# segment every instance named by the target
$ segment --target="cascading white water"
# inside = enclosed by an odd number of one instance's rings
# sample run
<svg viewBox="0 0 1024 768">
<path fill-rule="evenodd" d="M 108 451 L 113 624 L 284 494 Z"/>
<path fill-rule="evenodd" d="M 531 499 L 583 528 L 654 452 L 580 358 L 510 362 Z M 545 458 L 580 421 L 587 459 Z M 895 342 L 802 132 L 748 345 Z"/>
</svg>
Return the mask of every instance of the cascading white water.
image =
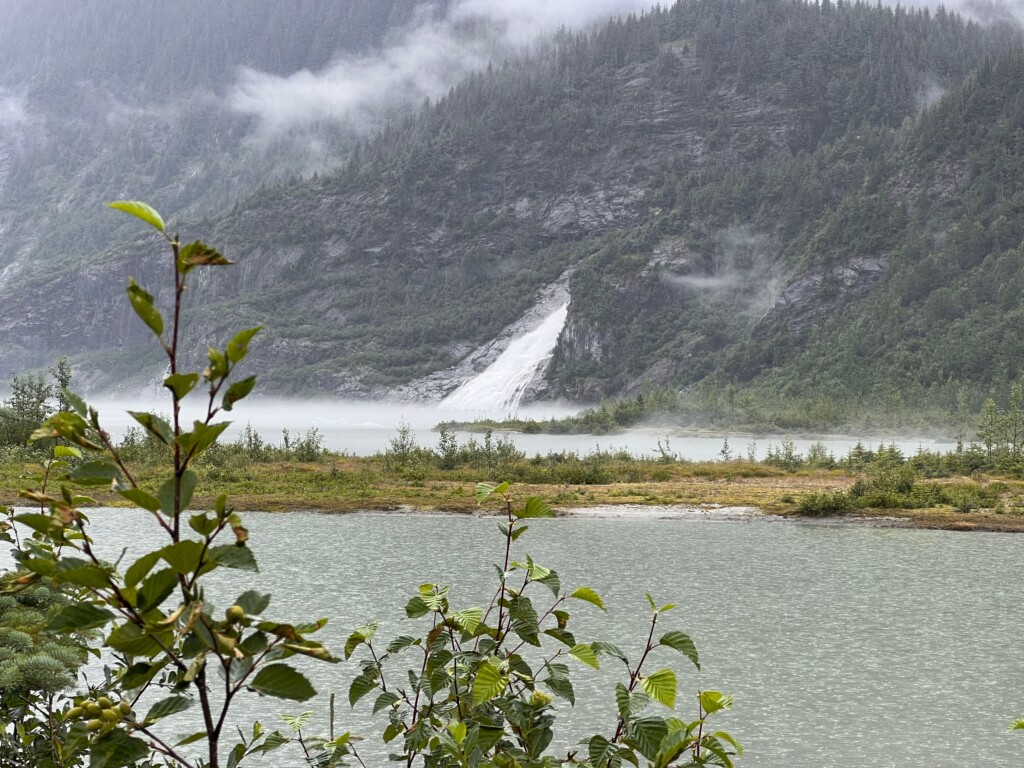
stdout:
<svg viewBox="0 0 1024 768">
<path fill-rule="evenodd" d="M 540 374 L 552 355 L 568 314 L 568 302 L 545 318 L 537 328 L 514 340 L 486 370 L 464 383 L 441 402 L 440 407 L 448 410 L 496 413 L 500 416 L 517 409 L 528 386 Z"/>
</svg>

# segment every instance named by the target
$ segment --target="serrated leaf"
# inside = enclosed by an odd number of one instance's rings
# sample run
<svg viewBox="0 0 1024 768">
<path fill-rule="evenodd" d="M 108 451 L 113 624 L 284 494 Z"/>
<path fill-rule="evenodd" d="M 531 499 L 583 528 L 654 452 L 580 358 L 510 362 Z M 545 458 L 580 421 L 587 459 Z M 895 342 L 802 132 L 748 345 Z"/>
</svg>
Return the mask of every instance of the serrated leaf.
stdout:
<svg viewBox="0 0 1024 768">
<path fill-rule="evenodd" d="M 596 651 L 591 645 L 583 644 L 579 644 L 570 649 L 569 654 L 583 663 L 595 669 L 599 669 L 600 665 Z"/>
<path fill-rule="evenodd" d="M 238 332 L 231 340 L 225 348 L 225 354 L 228 360 L 232 363 L 240 362 L 248 353 L 248 347 L 253 337 L 262 330 L 262 327 L 253 327 Z"/>
<path fill-rule="evenodd" d="M 622 650 L 618 646 L 608 642 L 602 641 L 595 641 L 592 645 L 597 652 L 617 658 L 628 665 L 628 659 Z"/>
<path fill-rule="evenodd" d="M 234 404 L 249 395 L 253 389 L 255 385 L 257 377 L 254 375 L 233 383 L 228 388 L 222 400 L 222 408 L 226 411 L 231 411 Z"/>
<path fill-rule="evenodd" d="M 670 631 L 661 637 L 659 644 L 673 649 L 683 654 L 692 661 L 699 671 L 700 666 L 697 649 L 691 638 L 686 634 L 680 631 Z"/>
<path fill-rule="evenodd" d="M 161 232 L 165 232 L 165 225 L 164 221 L 158 212 L 152 207 L 146 203 L 141 201 L 119 200 L 107 203 L 107 207 L 127 213 L 136 217 L 150 225 Z"/>
<path fill-rule="evenodd" d="M 475 489 L 476 499 L 478 503 L 481 503 L 494 493 L 496 486 L 486 483 L 481 482 L 476 484 Z"/>
<path fill-rule="evenodd" d="M 306 677 L 288 665 L 277 663 L 265 667 L 260 670 L 249 684 L 249 688 L 261 694 L 289 700 L 304 701 L 311 698 L 316 694 L 315 690 Z"/>
<path fill-rule="evenodd" d="M 47 624 L 47 631 L 56 632 L 82 632 L 100 627 L 116 618 L 115 614 L 108 610 L 89 603 L 73 603 L 62 608 Z"/>
<path fill-rule="evenodd" d="M 69 475 L 69 479 L 78 485 L 93 486 L 109 486 L 116 481 L 120 481 L 121 477 L 120 472 L 116 465 L 111 462 L 103 460 L 94 460 L 82 464 L 75 468 Z"/>
<path fill-rule="evenodd" d="M 152 574 L 144 580 L 138 594 L 138 608 L 144 612 L 157 607 L 170 595 L 179 584 L 178 575 L 173 568 L 166 568 Z"/>
<path fill-rule="evenodd" d="M 197 266 L 213 266 L 230 265 L 234 263 L 227 259 L 216 249 L 199 241 L 193 241 L 181 247 L 178 254 L 177 267 L 182 274 L 186 274 Z"/>
<path fill-rule="evenodd" d="M 53 449 L 55 458 L 75 458 L 82 459 L 82 454 L 80 450 L 72 446 L 56 445 Z"/>
<path fill-rule="evenodd" d="M 598 735 L 594 735 L 588 743 L 588 754 L 590 761 L 595 768 L 605 768 L 618 753 L 618 747 L 610 742 L 604 736 Z"/>
<path fill-rule="evenodd" d="M 580 587 L 573 592 L 570 597 L 582 600 L 590 603 L 596 606 L 603 611 L 606 610 L 601 597 L 592 589 L 588 587 Z"/>
<path fill-rule="evenodd" d="M 654 700 L 671 709 L 675 706 L 677 687 L 677 679 L 673 670 L 665 668 L 646 676 L 640 678 L 641 688 Z"/>
<path fill-rule="evenodd" d="M 133 278 L 129 278 L 129 284 L 127 290 L 130 303 L 137 315 L 159 339 L 163 335 L 164 325 L 163 317 L 154 305 L 152 296 L 136 282 Z"/>
<path fill-rule="evenodd" d="M 541 682 L 554 693 L 565 700 L 574 705 L 575 701 L 574 691 L 569 676 L 569 671 L 566 665 L 558 663 L 551 663 L 547 665 L 549 676 Z"/>
<path fill-rule="evenodd" d="M 161 558 L 161 551 L 154 551 L 140 557 L 129 567 L 124 576 L 125 585 L 129 587 L 133 587 L 143 579 Z"/>
<path fill-rule="evenodd" d="M 530 497 L 526 499 L 524 507 L 522 511 L 516 514 L 517 519 L 550 518 L 555 517 L 555 513 L 545 501 L 538 497 Z"/>
<path fill-rule="evenodd" d="M 479 626 L 483 619 L 484 613 L 481 608 L 469 608 L 452 615 L 453 619 L 463 631 L 469 634 L 473 634 Z"/>
<path fill-rule="evenodd" d="M 180 400 L 185 398 L 194 388 L 199 380 L 199 375 L 195 373 L 181 374 L 183 373 L 176 373 L 168 376 L 164 379 L 163 386 L 171 391 L 176 399 Z"/>
<path fill-rule="evenodd" d="M 203 542 L 189 540 L 185 540 L 166 546 L 160 550 L 161 557 L 176 571 L 181 574 L 191 574 L 198 568 L 205 549 Z"/>
<path fill-rule="evenodd" d="M 157 701 L 149 710 L 145 719 L 146 724 L 152 723 L 171 715 L 184 711 L 190 707 L 193 702 L 190 698 L 183 696 L 173 696 Z"/>
<path fill-rule="evenodd" d="M 118 494 L 127 500 L 148 511 L 153 512 L 158 512 L 161 507 L 160 500 L 140 489 L 134 488 L 123 488 L 116 490 Z"/>
<path fill-rule="evenodd" d="M 705 714 L 712 714 L 721 710 L 732 708 L 733 698 L 718 691 L 701 691 L 699 698 L 700 705 Z"/>
<path fill-rule="evenodd" d="M 146 758 L 150 752 L 147 743 L 141 739 L 130 736 L 124 731 L 115 729 L 105 733 L 92 742 L 90 749 L 90 768 L 124 768 L 135 765 Z"/>
<path fill-rule="evenodd" d="M 493 657 L 488 659 L 480 665 L 474 678 L 472 686 L 472 700 L 475 707 L 500 695 L 505 689 L 510 679 L 501 673 L 499 660 Z"/>
<path fill-rule="evenodd" d="M 164 420 L 152 413 L 128 411 L 128 414 L 146 430 L 166 445 L 170 445 L 173 441 L 173 431 L 169 424 Z"/>
<path fill-rule="evenodd" d="M 357 702 L 366 695 L 377 688 L 376 680 L 376 676 L 369 674 L 365 673 L 355 677 L 350 685 L 348 694 L 350 706 L 354 707 Z"/>
<path fill-rule="evenodd" d="M 234 602 L 245 610 L 246 614 L 251 616 L 262 614 L 270 604 L 272 595 L 260 593 L 253 590 L 249 590 L 240 595 Z"/>
<path fill-rule="evenodd" d="M 395 693 L 390 691 L 381 694 L 376 699 L 373 706 L 373 715 L 384 709 L 391 706 L 400 700 L 400 697 Z"/>
<path fill-rule="evenodd" d="M 619 715 L 622 720 L 628 720 L 633 718 L 647 707 L 650 701 L 650 697 L 641 692 L 630 692 L 623 684 L 617 683 L 615 689 L 615 700 Z"/>
<path fill-rule="evenodd" d="M 664 719 L 655 717 L 643 717 L 633 721 L 628 730 L 629 738 L 643 755 L 650 760 L 654 760 L 657 753 L 668 732 L 668 726 Z"/>
</svg>

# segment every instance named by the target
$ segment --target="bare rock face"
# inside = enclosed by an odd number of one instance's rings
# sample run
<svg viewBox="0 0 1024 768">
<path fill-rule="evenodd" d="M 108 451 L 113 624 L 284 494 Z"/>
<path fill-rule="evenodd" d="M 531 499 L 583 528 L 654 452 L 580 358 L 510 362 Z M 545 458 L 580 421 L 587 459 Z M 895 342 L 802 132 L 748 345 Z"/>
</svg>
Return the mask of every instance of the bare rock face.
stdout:
<svg viewBox="0 0 1024 768">
<path fill-rule="evenodd" d="M 850 302 L 864 297 L 879 280 L 888 266 L 889 258 L 886 254 L 860 258 L 807 273 L 790 282 L 756 327 L 754 333 L 755 338 L 764 338 L 775 328 L 784 327 L 789 333 L 796 334 L 813 324 L 823 321 Z"/>
</svg>

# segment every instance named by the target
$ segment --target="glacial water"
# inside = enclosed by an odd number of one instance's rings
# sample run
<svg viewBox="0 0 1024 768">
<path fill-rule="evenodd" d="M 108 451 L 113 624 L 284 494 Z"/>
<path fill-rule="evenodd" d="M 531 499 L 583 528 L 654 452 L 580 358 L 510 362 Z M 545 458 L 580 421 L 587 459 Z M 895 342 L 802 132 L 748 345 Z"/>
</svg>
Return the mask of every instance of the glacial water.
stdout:
<svg viewBox="0 0 1024 768">
<path fill-rule="evenodd" d="M 657 659 L 680 672 L 680 714 L 691 714 L 697 688 L 717 688 L 735 696 L 736 708 L 719 723 L 745 744 L 748 755 L 740 764 L 760 768 L 1007 768 L 1023 764 L 1024 740 L 1006 729 L 1024 711 L 1024 612 L 1020 598 L 1024 580 L 1024 536 L 828 526 L 795 523 L 595 518 L 538 521 L 520 542 L 540 562 L 559 569 L 564 585 L 590 585 L 604 595 L 608 615 L 580 602 L 573 612 L 579 640 L 609 639 L 635 655 L 645 624 L 644 590 L 681 606 L 666 617 L 666 626 L 690 632 L 702 655 L 701 673 L 669 654 Z M 368 620 L 381 618 L 383 638 L 410 631 L 409 622 L 400 619 L 405 600 L 423 582 L 457 583 L 454 599 L 459 606 L 479 605 L 489 597 L 499 542 L 492 519 L 450 516 L 251 514 L 245 516 L 262 571 L 257 575 L 217 571 L 211 591 L 221 604 L 244 589 L 259 588 L 276 594 L 269 615 L 293 621 L 319 615 L 333 617 L 322 638 L 334 649 L 341 649 L 348 630 Z M 326 730 L 326 696 L 338 693 L 338 726 L 368 735 L 382 732 L 383 723 L 369 724 L 366 706 L 350 711 L 345 694 L 355 666 L 301 663 L 321 694 L 307 705 L 246 697 L 238 718 L 275 723 L 275 713 L 314 709 L 313 730 Z M 575 663 L 573 673 L 580 707 L 568 713 L 565 747 L 595 728 L 607 732 L 613 715 L 612 690 L 619 673 L 612 665 L 598 672 Z M 95 535 L 105 555 L 114 558 L 128 546 L 127 560 L 156 541 L 154 526 L 142 512 L 102 510 L 92 513 Z M 380 741 L 369 739 L 361 749 L 385 765 Z M 287 764 L 267 757 L 266 767 Z"/>
</svg>

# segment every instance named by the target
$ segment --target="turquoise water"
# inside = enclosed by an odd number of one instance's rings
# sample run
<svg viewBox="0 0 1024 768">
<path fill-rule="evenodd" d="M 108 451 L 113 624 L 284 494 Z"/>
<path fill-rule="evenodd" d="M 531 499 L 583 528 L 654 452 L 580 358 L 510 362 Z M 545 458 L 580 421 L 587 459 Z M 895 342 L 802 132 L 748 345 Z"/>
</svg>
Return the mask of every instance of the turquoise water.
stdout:
<svg viewBox="0 0 1024 768">
<path fill-rule="evenodd" d="M 521 541 L 537 561 L 558 569 L 564 586 L 589 585 L 605 596 L 608 616 L 581 602 L 573 619 L 578 640 L 608 639 L 635 653 L 643 640 L 646 590 L 681 607 L 667 616 L 666 626 L 691 633 L 704 662 L 701 673 L 667 655 L 680 674 L 680 708 L 685 708 L 698 688 L 716 688 L 735 695 L 736 707 L 721 723 L 748 748 L 743 765 L 771 768 L 926 766 L 930 768 L 1017 766 L 1024 764 L 1024 737 L 1007 733 L 1008 722 L 1024 714 L 1024 536 L 759 522 L 590 518 L 538 521 Z M 251 586 L 275 593 L 268 615 L 288 619 L 331 616 L 324 640 L 339 651 L 350 628 L 374 618 L 383 619 L 382 636 L 409 632 L 401 608 L 422 581 L 453 582 L 456 607 L 483 604 L 493 591 L 493 563 L 500 555 L 494 520 L 453 516 L 252 514 L 246 518 L 262 571 L 257 575 L 218 572 L 213 592 L 222 594 L 221 604 Z M 384 723 L 369 728 L 364 707 L 350 712 L 346 693 L 355 665 L 304 665 L 322 696 L 310 706 L 247 698 L 240 720 L 314 707 L 323 730 L 326 693 L 337 691 L 339 728 L 380 734 Z M 569 743 L 592 729 L 608 731 L 613 719 L 612 689 L 617 676 L 573 665 L 579 707 L 569 717 Z M 95 536 L 112 558 L 124 547 L 136 552 L 152 538 L 153 524 L 141 513 L 106 510 L 93 513 Z"/>
</svg>

